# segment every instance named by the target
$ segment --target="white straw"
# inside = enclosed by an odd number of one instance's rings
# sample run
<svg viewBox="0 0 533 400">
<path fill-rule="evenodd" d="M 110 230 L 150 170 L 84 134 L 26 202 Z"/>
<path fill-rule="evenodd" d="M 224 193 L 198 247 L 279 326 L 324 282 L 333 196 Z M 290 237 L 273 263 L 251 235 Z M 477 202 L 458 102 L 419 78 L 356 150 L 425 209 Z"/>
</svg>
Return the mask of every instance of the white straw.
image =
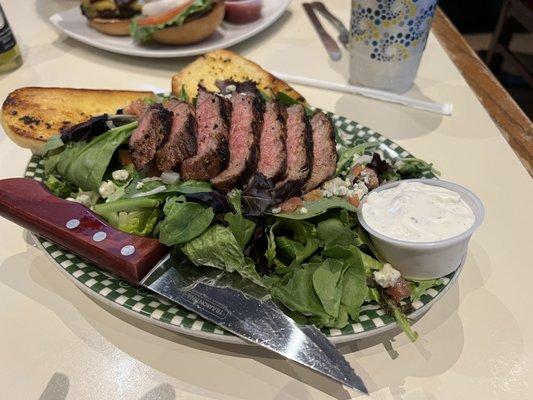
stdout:
<svg viewBox="0 0 533 400">
<path fill-rule="evenodd" d="M 278 78 L 288 82 L 319 88 L 364 96 L 370 98 L 403 105 L 409 107 L 444 115 L 452 115 L 453 103 L 446 103 L 442 104 L 429 101 L 420 100 L 405 96 L 376 89 L 347 84 L 324 81 L 311 78 L 293 76 L 281 73 L 272 73 Z"/>
</svg>

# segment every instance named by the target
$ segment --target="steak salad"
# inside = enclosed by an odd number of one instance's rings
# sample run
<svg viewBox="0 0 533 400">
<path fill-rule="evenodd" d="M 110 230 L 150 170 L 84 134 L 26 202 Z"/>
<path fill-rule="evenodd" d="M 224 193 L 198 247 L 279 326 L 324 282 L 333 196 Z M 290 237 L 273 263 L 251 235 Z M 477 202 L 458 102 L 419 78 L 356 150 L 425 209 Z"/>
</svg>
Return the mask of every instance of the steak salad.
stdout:
<svg viewBox="0 0 533 400">
<path fill-rule="evenodd" d="M 273 299 L 299 324 L 311 323 L 320 328 L 342 328 L 358 320 L 363 304 L 379 303 L 396 320 L 411 340 L 417 339 L 405 315 L 412 310 L 411 301 L 418 300 L 426 290 L 441 283 L 439 279 L 428 281 L 407 281 L 392 265 L 382 262 L 358 221 L 356 211 L 362 196 L 385 182 L 419 176 L 432 169 L 432 165 L 411 157 L 391 164 L 376 150 L 378 142 L 357 142 L 351 147 L 344 146 L 327 114 L 281 96 L 271 99 L 250 83 L 236 87 L 228 94 L 212 93 L 200 86 L 196 99 L 160 97 L 157 101 L 136 102 L 111 116 L 103 115 L 67 128 L 47 142 L 44 155 L 45 185 L 57 196 L 86 205 L 116 228 L 128 233 L 156 238 L 190 261 L 191 268 L 201 266 L 221 269 L 268 289 Z"/>
</svg>

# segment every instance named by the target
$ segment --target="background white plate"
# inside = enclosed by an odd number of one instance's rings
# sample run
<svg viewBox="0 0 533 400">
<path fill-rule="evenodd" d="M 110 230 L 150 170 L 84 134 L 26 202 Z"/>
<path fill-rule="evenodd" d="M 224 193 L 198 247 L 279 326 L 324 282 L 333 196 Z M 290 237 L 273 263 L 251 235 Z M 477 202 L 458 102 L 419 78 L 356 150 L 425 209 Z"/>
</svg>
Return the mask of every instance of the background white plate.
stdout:
<svg viewBox="0 0 533 400">
<path fill-rule="evenodd" d="M 241 25 L 224 22 L 212 36 L 204 41 L 192 45 L 175 47 L 158 44 L 141 45 L 136 43 L 129 37 L 120 37 L 105 35 L 90 27 L 78 7 L 52 15 L 50 20 L 61 32 L 74 39 L 94 47 L 120 54 L 152 58 L 165 58 L 182 57 L 203 54 L 217 49 L 230 47 L 255 35 L 274 23 L 284 12 L 292 0 L 265 0 L 263 3 L 262 14 L 259 20 L 246 24 Z"/>
</svg>

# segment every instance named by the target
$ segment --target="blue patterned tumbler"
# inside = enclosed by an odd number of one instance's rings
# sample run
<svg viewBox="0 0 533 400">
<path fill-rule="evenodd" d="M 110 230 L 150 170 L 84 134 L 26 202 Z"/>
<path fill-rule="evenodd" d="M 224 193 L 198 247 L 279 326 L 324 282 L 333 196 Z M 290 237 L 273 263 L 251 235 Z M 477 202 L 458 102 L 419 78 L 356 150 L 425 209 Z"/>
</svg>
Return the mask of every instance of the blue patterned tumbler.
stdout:
<svg viewBox="0 0 533 400">
<path fill-rule="evenodd" d="M 350 78 L 352 83 L 399 93 L 407 91 L 413 84 L 427 40 L 436 6 L 438 0 L 352 0 L 350 32 Z"/>
</svg>

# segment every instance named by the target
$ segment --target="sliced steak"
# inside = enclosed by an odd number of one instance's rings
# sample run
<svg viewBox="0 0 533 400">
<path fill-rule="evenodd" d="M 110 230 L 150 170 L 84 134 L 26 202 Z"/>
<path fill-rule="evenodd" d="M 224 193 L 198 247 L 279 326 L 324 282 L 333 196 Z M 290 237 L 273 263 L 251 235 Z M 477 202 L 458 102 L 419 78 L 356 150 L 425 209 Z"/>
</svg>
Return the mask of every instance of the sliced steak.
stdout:
<svg viewBox="0 0 533 400">
<path fill-rule="evenodd" d="M 231 97 L 232 108 L 231 121 L 231 126 L 229 136 L 229 140 L 230 158 L 228 167 L 211 181 L 214 187 L 221 192 L 226 192 L 237 186 L 245 183 L 254 172 L 257 165 L 258 153 L 258 140 L 262 123 L 262 102 L 258 96 L 250 93 L 238 93 Z"/>
<path fill-rule="evenodd" d="M 287 159 L 286 139 L 287 135 L 286 126 L 286 109 L 278 103 L 272 102 L 266 104 L 263 116 L 263 124 L 260 136 L 259 147 L 259 159 L 256 172 L 273 181 L 278 181 L 284 178 L 286 173 Z"/>
<path fill-rule="evenodd" d="M 170 132 L 158 149 L 156 153 L 156 165 L 159 171 L 167 171 L 180 168 L 183 161 L 187 158 L 191 157 L 196 154 L 197 143 L 196 138 L 196 121 L 194 108 L 187 103 L 174 100 L 165 106 L 172 113 L 172 122 Z"/>
<path fill-rule="evenodd" d="M 286 199 L 301 193 L 302 187 L 310 174 L 310 170 L 312 166 L 312 151 L 313 147 L 312 138 L 312 133 L 306 115 L 304 107 L 299 104 L 287 107 L 287 138 L 286 142 L 287 154 L 287 170 L 286 178 L 276 185 L 276 193 L 275 197 L 281 199 Z"/>
<path fill-rule="evenodd" d="M 231 108 L 231 103 L 223 97 L 211 93 L 200 87 L 196 105 L 197 131 L 197 154 L 183 161 L 181 169 L 183 180 L 195 179 L 202 180 L 208 180 L 216 176 L 227 167 L 229 158 L 229 148 L 228 144 L 229 126 L 228 118 Z"/>
<path fill-rule="evenodd" d="M 331 120 L 323 112 L 317 112 L 312 118 L 310 122 L 313 140 L 313 163 L 310 175 L 303 188 L 303 193 L 308 192 L 317 187 L 325 181 L 331 178 L 334 174 L 336 169 L 337 157 L 335 134 Z"/>
<path fill-rule="evenodd" d="M 171 116 L 169 111 L 164 108 L 161 104 L 154 104 L 149 107 L 146 112 L 139 117 L 139 125 L 133 132 L 129 141 L 129 148 L 130 156 L 135 167 L 138 170 L 142 169 L 150 163 L 154 158 L 158 147 L 169 133 L 171 124 Z"/>
</svg>

